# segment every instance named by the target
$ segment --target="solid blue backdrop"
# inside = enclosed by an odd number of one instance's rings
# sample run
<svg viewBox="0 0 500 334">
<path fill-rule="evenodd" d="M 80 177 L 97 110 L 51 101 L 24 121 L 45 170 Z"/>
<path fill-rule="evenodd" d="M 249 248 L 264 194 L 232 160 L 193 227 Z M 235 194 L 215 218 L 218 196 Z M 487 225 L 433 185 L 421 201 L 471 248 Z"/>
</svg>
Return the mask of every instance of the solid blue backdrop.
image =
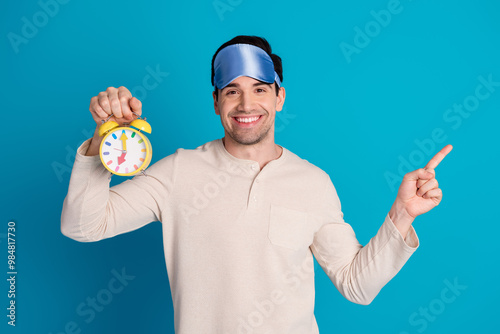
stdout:
<svg viewBox="0 0 500 334">
<path fill-rule="evenodd" d="M 316 263 L 316 315 L 321 333 L 462 333 L 494 331 L 499 295 L 495 237 L 499 232 L 498 130 L 500 103 L 499 3 L 494 1 L 465 1 L 395 0 L 334 2 L 220 0 L 194 1 L 97 1 L 44 0 L 3 2 L 0 12 L 1 99 L 4 122 L 1 161 L 4 169 L 1 194 L 0 257 L 7 278 L 7 222 L 16 222 L 17 271 L 16 292 L 16 329 L 7 324 L 8 281 L 1 283 L 2 333 L 173 333 L 173 309 L 163 253 L 160 222 L 154 222 L 138 230 L 95 243 L 78 243 L 60 234 L 60 216 L 76 148 L 93 133 L 95 125 L 88 110 L 90 98 L 110 86 L 127 86 L 143 103 L 143 114 L 152 125 L 153 163 L 180 148 L 193 148 L 223 135 L 223 129 L 213 109 L 210 63 L 213 54 L 221 44 L 239 34 L 264 36 L 283 60 L 286 104 L 276 121 L 276 142 L 326 171 L 336 186 L 346 221 L 352 225 L 360 242 L 365 245 L 377 231 L 394 200 L 402 174 L 423 166 L 446 143 L 455 147 L 436 170 L 444 196 L 442 204 L 413 223 L 422 245 L 369 306 L 356 305 L 343 298 Z M 119 293 L 109 293 L 109 281 L 124 271 L 128 277 Z M 90 304 L 96 296 L 107 303 L 98 311 L 91 311 Z M 126 179 L 114 176 L 112 186 Z"/>
</svg>

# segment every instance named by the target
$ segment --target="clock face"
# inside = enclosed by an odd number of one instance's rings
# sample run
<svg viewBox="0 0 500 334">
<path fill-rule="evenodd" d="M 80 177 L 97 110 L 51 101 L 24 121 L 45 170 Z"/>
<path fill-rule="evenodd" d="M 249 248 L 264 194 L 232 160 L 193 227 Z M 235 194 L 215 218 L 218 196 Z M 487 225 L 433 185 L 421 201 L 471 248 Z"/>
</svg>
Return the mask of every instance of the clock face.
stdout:
<svg viewBox="0 0 500 334">
<path fill-rule="evenodd" d="M 147 160 L 148 146 L 147 139 L 144 139 L 139 132 L 129 129 L 120 128 L 113 131 L 104 138 L 101 147 L 101 159 L 107 169 L 116 174 L 128 174 L 137 172 L 142 167 L 146 163 L 150 163 Z"/>
</svg>

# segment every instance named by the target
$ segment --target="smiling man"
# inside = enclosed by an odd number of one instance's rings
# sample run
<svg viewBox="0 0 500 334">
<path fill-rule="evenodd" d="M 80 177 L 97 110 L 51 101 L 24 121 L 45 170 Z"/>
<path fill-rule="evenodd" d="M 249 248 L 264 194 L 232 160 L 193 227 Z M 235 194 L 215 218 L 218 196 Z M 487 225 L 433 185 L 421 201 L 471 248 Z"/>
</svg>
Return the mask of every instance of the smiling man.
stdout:
<svg viewBox="0 0 500 334">
<path fill-rule="evenodd" d="M 141 103 L 125 87 L 109 88 L 91 99 L 90 111 L 97 125 L 95 134 L 78 148 L 67 195 L 64 201 L 61 222 L 62 234 L 82 242 L 93 242 L 135 230 L 153 221 L 161 221 L 166 265 L 173 299 L 175 328 L 177 334 L 205 333 L 209 334 L 242 333 L 309 334 L 320 333 L 314 315 L 314 257 L 343 296 L 354 303 L 367 305 L 373 300 L 387 282 L 394 277 L 418 247 L 419 242 L 412 224 L 414 218 L 437 206 L 443 197 L 433 171 L 451 149 L 450 144 L 436 154 L 425 167 L 405 175 L 395 201 L 375 236 L 364 247 L 359 243 L 351 226 L 343 220 L 339 198 L 328 174 L 274 142 L 275 113 L 281 111 L 285 100 L 281 59 L 273 53 L 266 39 L 253 36 L 238 36 L 219 47 L 212 60 L 212 76 L 214 107 L 224 129 L 224 137 L 211 141 L 191 150 L 180 149 L 151 166 L 146 173 L 109 188 L 111 173 L 106 170 L 97 155 L 102 138 L 97 134 L 101 121 L 112 115 L 117 122 L 126 123 L 133 119 L 133 112 L 141 115 Z"/>
<path fill-rule="evenodd" d="M 220 115 L 222 124 L 225 130 L 223 141 L 226 151 L 239 158 L 257 161 L 261 169 L 271 160 L 278 158 L 281 154 L 282 148 L 274 142 L 274 132 L 275 112 L 281 110 L 284 100 L 285 91 L 282 87 L 276 97 L 274 86 L 249 77 L 243 76 L 237 78 L 221 90 L 218 98 L 214 91 L 214 107 L 217 115 Z"/>
</svg>

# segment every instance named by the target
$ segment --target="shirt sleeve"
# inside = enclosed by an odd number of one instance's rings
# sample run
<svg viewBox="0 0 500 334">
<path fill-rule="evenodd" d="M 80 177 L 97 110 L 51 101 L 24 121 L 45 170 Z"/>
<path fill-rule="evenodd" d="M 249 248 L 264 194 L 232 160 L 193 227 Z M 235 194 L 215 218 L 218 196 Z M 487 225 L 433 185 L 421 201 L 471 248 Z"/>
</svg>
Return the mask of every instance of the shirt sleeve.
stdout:
<svg viewBox="0 0 500 334">
<path fill-rule="evenodd" d="M 68 191 L 63 203 L 61 218 L 61 230 L 62 234 L 72 239 L 82 242 L 92 242 L 108 238 L 137 229 L 153 221 L 162 221 L 162 214 L 167 206 L 167 201 L 172 190 L 174 182 L 174 168 L 175 154 L 166 157 L 148 168 L 145 172 L 147 176 L 139 174 L 132 178 L 110 188 L 111 174 L 102 164 L 99 156 L 84 156 L 91 139 L 87 139 L 77 150 L 76 156 L 71 175 Z"/>
<path fill-rule="evenodd" d="M 324 222 L 315 235 L 311 249 L 316 259 L 335 286 L 344 297 L 350 301 L 359 304 L 367 305 L 372 302 L 381 289 L 395 276 L 419 246 L 419 240 L 412 225 L 405 239 L 390 219 L 388 213 L 377 233 L 364 247 L 359 243 L 351 226 L 343 220 L 343 215 L 339 198 L 329 176 L 324 195 L 325 202 L 321 216 Z"/>
</svg>

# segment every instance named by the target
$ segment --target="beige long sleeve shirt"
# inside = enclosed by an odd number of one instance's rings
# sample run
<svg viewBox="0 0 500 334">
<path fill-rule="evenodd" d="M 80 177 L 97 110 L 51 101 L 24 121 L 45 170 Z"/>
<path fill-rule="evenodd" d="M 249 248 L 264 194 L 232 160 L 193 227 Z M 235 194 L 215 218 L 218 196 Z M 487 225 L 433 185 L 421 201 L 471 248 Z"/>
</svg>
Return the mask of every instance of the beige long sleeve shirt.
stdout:
<svg viewBox="0 0 500 334">
<path fill-rule="evenodd" d="M 180 149 L 149 167 L 145 175 L 138 175 L 110 188 L 110 173 L 102 165 L 98 156 L 84 156 L 91 139 L 87 139 L 78 149 L 61 218 L 61 230 L 64 235 L 82 242 L 93 242 L 135 230 L 153 221 L 161 221 L 166 263 L 173 301 L 176 334 L 233 334 L 237 333 L 290 334 L 308 334 L 319 333 L 314 314 L 315 289 L 313 255 L 343 296 L 354 303 L 369 304 L 389 280 L 395 276 L 420 244 L 412 226 L 405 240 L 387 215 L 376 235 L 363 247 L 358 241 L 351 226 L 344 221 L 339 199 L 329 176 L 324 171 L 284 148 L 281 156 L 260 170 L 257 162 L 236 158 L 226 151 L 220 138 L 192 150 Z"/>
</svg>

